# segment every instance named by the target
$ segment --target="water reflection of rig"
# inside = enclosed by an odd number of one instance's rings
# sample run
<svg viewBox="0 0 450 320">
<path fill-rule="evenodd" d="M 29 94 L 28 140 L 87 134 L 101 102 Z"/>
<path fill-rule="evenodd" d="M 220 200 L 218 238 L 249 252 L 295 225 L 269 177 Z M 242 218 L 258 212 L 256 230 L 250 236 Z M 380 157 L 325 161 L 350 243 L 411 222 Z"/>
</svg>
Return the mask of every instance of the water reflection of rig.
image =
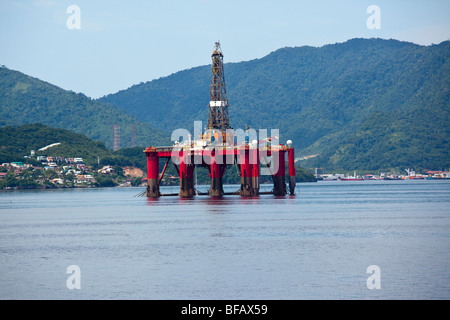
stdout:
<svg viewBox="0 0 450 320">
<path fill-rule="evenodd" d="M 295 191 L 295 181 L 294 150 L 289 139 L 286 145 L 279 144 L 278 137 L 271 137 L 259 140 L 254 139 L 250 140 L 248 135 L 237 139 L 235 131 L 231 128 L 228 113 L 228 101 L 226 93 L 223 65 L 223 56 L 219 42 L 216 42 L 212 57 L 208 123 L 206 133 L 200 135 L 197 140 L 186 139 L 171 146 L 159 147 L 147 147 L 144 151 L 147 158 L 147 183 L 146 196 L 154 198 L 162 196 L 160 189 L 160 183 L 171 159 L 180 179 L 180 190 L 178 194 L 181 197 L 191 197 L 197 194 L 194 183 L 194 171 L 196 167 L 204 167 L 208 169 L 211 182 L 208 194 L 212 197 L 219 197 L 225 194 L 223 187 L 223 175 L 230 166 L 237 166 L 240 174 L 240 189 L 236 192 L 242 196 L 257 196 L 261 194 L 259 180 L 262 170 L 271 175 L 273 180 L 273 189 L 269 193 L 279 196 L 285 196 L 288 192 L 293 195 Z M 285 157 L 288 152 L 289 189 L 286 186 L 286 164 Z M 159 173 L 159 162 L 161 158 L 166 160 L 161 173 Z"/>
</svg>

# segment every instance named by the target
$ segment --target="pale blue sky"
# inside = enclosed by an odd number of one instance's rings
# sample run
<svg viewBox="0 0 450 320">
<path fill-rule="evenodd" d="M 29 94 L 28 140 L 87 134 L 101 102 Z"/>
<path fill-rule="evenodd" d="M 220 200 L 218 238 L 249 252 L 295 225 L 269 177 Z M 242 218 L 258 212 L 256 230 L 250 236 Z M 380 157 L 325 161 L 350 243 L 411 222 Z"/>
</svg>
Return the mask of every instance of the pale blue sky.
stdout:
<svg viewBox="0 0 450 320">
<path fill-rule="evenodd" d="M 10 1 L 0 0 L 0 64 L 57 85 L 65 89 L 83 93 L 95 98 L 127 88 L 135 84 L 166 76 L 178 71 L 210 63 L 210 56 L 215 41 L 220 40 L 225 57 L 225 62 L 237 62 L 260 58 L 279 48 L 308 45 L 317 46 L 345 41 L 354 37 L 394 39 L 425 45 L 436 44 L 450 39 L 450 0 L 333 0 L 289 1 L 241 0 L 237 1 L 195 0 L 134 1 L 36 0 Z M 70 15 L 65 12 L 69 5 L 78 5 L 81 13 L 79 30 L 67 29 L 66 22 Z M 371 14 L 365 12 L 370 5 L 377 5 L 381 11 L 381 29 L 368 29 L 366 23 Z"/>
</svg>

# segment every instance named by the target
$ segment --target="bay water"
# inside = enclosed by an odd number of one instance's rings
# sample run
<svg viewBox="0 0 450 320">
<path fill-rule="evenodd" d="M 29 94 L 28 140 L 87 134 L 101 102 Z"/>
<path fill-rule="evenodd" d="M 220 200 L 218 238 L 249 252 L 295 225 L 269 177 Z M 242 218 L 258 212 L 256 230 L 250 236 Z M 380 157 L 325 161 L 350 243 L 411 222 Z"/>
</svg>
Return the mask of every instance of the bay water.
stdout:
<svg viewBox="0 0 450 320">
<path fill-rule="evenodd" d="M 450 180 L 407 180 L 403 181 L 325 181 L 297 184 L 296 195 L 281 197 L 266 194 L 251 199 L 229 194 L 217 200 L 204 195 L 185 200 L 176 196 L 166 196 L 155 199 L 136 196 L 145 189 L 139 187 L 111 188 L 1 191 L 0 196 L 0 299 L 266 299 L 289 300 L 314 299 L 450 299 Z M 162 193 L 178 192 L 178 187 L 162 187 Z M 239 186 L 226 186 L 228 192 L 237 190 Z M 203 192 L 208 186 L 198 186 Z M 80 287 L 70 287 L 75 281 Z M 268 185 L 261 190 L 271 190 Z"/>
</svg>

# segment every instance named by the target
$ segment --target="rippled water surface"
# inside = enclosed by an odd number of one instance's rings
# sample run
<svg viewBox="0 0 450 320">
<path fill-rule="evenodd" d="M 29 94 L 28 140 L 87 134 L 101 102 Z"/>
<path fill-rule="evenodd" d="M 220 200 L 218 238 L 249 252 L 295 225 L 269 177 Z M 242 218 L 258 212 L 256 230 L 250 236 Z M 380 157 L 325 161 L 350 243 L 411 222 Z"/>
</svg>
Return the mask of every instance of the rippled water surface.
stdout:
<svg viewBox="0 0 450 320">
<path fill-rule="evenodd" d="M 120 188 L 8 191 L 0 192 L 0 299 L 450 299 L 450 181 L 385 181 L 325 182 L 297 184 L 297 195 L 278 198 L 268 194 L 253 199 L 230 195 L 218 200 L 200 195 L 193 199 L 181 199 L 177 197 L 164 197 L 154 200 L 136 196 L 143 188 Z M 68 278 L 67 267 L 76 264 L 80 269 L 80 289 L 69 289 L 66 284 Z M 379 266 L 380 289 L 368 289 L 367 284 L 369 265 Z M 163 188 L 162 192 L 177 192 L 176 188 Z M 234 191 L 238 186 L 230 186 L 229 190 Z"/>
</svg>

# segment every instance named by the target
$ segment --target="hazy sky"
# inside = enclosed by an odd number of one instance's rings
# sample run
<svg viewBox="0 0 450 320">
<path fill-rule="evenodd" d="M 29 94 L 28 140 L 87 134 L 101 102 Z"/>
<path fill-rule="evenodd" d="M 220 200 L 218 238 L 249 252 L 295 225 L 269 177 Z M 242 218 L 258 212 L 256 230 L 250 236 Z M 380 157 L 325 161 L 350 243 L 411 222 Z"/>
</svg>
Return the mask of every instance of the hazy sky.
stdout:
<svg viewBox="0 0 450 320">
<path fill-rule="evenodd" d="M 209 64 L 214 42 L 220 40 L 225 62 L 236 62 L 260 58 L 279 48 L 308 45 L 319 46 L 345 41 L 354 37 L 394 39 L 425 45 L 436 44 L 450 39 L 450 0 L 313 0 L 309 1 L 291 0 L 254 1 L 178 0 L 151 1 L 137 0 L 133 1 L 35 0 L 12 1 L 0 0 L 0 64 L 70 90 L 95 98 L 127 88 L 135 84 L 166 76 L 181 70 Z M 374 11 L 366 12 L 370 5 L 376 5 L 380 10 L 380 29 L 369 29 L 366 20 L 375 21 Z M 66 12 L 70 4 L 79 7 L 79 20 L 73 11 Z M 80 29 L 71 29 L 78 21 Z"/>
</svg>

